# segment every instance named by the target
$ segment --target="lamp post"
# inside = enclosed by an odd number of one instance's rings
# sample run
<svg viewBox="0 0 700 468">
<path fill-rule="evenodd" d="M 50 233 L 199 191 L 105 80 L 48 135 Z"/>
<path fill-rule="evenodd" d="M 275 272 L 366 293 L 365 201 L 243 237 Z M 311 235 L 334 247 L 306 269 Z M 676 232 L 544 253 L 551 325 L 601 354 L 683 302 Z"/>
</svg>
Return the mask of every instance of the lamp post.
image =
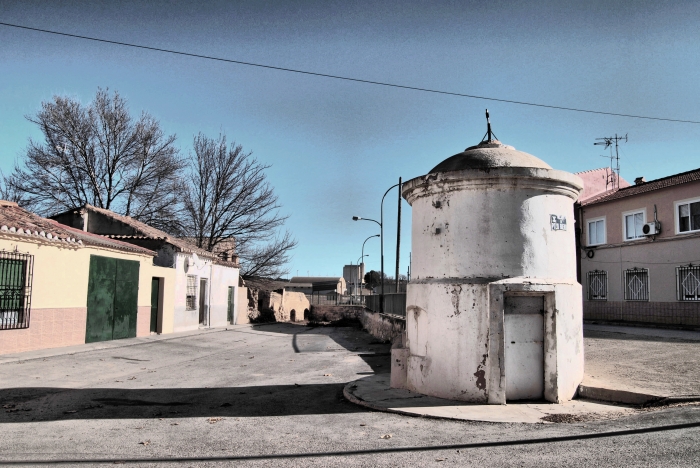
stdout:
<svg viewBox="0 0 700 468">
<path fill-rule="evenodd" d="M 385 198 L 389 191 L 396 187 L 400 187 L 401 185 L 401 178 L 399 183 L 395 184 L 388 188 L 382 198 L 380 206 L 380 221 L 375 220 L 367 218 L 363 218 L 356 216 L 351 217 L 354 221 L 363 220 L 372 221 L 376 223 L 380 226 L 380 244 L 381 266 L 381 287 L 380 308 L 380 312 L 383 313 L 384 311 L 384 266 L 383 243 L 383 203 Z M 398 257 L 397 260 L 398 263 Z"/>
</svg>

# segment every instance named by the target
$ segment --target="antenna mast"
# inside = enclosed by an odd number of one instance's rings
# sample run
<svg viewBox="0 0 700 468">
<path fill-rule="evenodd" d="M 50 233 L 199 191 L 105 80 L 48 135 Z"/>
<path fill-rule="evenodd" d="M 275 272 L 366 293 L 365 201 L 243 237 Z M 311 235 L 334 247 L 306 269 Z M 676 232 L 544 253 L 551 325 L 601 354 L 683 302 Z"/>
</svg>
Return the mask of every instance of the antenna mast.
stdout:
<svg viewBox="0 0 700 468">
<path fill-rule="evenodd" d="M 610 137 L 596 138 L 594 145 L 604 145 L 604 149 L 610 148 L 610 168 L 611 172 L 610 176 L 611 178 L 610 182 L 613 188 L 619 189 L 620 166 L 619 161 L 619 153 L 618 146 L 621 141 L 628 142 L 628 135 L 622 136 L 615 135 L 614 137 Z M 615 148 L 615 155 L 612 154 L 612 147 L 613 143 Z M 609 182 L 606 179 L 606 188 Z"/>
</svg>

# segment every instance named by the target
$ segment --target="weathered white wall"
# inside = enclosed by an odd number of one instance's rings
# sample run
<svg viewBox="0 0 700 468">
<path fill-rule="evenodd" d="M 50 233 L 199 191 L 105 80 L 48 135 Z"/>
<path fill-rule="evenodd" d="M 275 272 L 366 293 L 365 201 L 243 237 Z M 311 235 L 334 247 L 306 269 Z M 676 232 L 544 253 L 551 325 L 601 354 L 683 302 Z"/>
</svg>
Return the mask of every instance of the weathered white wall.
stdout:
<svg viewBox="0 0 700 468">
<path fill-rule="evenodd" d="M 406 327 L 407 341 L 410 352 L 407 365 L 407 385 L 409 390 L 444 398 L 486 403 L 488 398 L 487 390 L 488 368 L 485 364 L 488 353 L 487 343 L 489 326 L 488 313 L 488 284 L 473 284 L 455 281 L 429 282 L 421 283 L 413 281 L 408 285 Z"/>
</svg>

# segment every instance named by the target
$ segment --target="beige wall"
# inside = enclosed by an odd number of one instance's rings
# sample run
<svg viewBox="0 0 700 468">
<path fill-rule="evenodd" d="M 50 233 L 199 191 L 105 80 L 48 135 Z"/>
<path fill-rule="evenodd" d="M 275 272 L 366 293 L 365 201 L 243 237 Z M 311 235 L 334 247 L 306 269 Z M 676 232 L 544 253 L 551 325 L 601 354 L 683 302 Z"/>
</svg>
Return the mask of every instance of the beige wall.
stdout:
<svg viewBox="0 0 700 468">
<path fill-rule="evenodd" d="M 150 280 L 154 277 L 160 278 L 163 283 L 162 310 L 162 334 L 173 333 L 174 329 L 174 314 L 175 292 L 175 269 L 157 266 L 146 263 L 141 264 L 140 278 L 143 276 L 148 279 L 148 286 L 144 290 L 148 292 L 148 297 L 144 300 L 148 301 L 149 311 L 148 329 L 150 334 L 150 291 L 151 285 Z M 141 279 L 140 281 L 139 302 L 139 306 L 146 305 L 142 300 Z M 137 336 L 141 336 L 137 331 Z"/>
<path fill-rule="evenodd" d="M 582 252 L 581 269 L 581 279 L 584 289 L 584 301 L 587 301 L 587 273 L 594 270 L 608 271 L 608 301 L 624 301 L 623 278 L 623 270 L 635 268 L 645 268 L 649 270 L 649 302 L 677 302 L 676 291 L 676 267 L 693 263 L 700 263 L 700 233 L 676 234 L 676 223 L 675 202 L 700 196 L 700 181 L 650 192 L 583 208 L 583 234 L 582 245 L 588 246 L 587 220 L 604 217 L 606 221 L 606 243 L 593 248 L 593 258 L 587 258 L 586 252 Z M 646 210 L 646 223 L 654 220 L 654 204 L 656 204 L 658 219 L 663 227 L 659 235 L 623 242 L 623 213 L 639 209 Z"/>
<path fill-rule="evenodd" d="M 671 187 L 590 206 L 583 207 L 583 245 L 588 246 L 587 220 L 602 217 L 606 217 L 606 244 L 633 243 L 639 241 L 623 241 L 623 213 L 634 210 L 643 209 L 646 213 L 645 222 L 651 222 L 654 218 L 654 204 L 657 208 L 657 216 L 662 225 L 662 230 L 657 239 L 676 237 L 676 219 L 674 202 L 692 198 L 700 197 L 700 181 L 694 182 Z"/>
</svg>

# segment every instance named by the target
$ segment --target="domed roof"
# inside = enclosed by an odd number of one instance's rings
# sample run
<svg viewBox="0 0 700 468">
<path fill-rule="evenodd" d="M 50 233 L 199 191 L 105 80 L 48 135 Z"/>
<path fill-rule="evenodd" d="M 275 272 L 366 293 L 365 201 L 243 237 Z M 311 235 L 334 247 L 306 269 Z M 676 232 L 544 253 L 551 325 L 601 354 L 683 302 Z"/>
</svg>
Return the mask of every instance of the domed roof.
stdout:
<svg viewBox="0 0 700 468">
<path fill-rule="evenodd" d="M 552 169 L 549 165 L 540 159 L 530 154 L 516 150 L 513 146 L 506 145 L 495 139 L 488 139 L 475 146 L 469 147 L 462 152 L 454 155 L 446 159 L 433 168 L 430 173 L 446 172 L 463 170 L 468 169 L 488 169 L 502 167 L 517 167 L 540 168 Z"/>
</svg>

